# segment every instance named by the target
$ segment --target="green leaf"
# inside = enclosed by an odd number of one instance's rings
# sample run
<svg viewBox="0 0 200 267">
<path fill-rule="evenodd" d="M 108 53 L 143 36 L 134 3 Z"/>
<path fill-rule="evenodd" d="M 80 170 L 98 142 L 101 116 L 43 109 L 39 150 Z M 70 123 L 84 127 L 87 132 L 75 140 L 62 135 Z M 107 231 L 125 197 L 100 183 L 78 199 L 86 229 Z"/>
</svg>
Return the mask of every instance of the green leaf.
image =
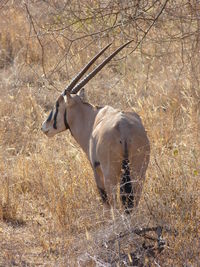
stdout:
<svg viewBox="0 0 200 267">
<path fill-rule="evenodd" d="M 178 150 L 176 148 L 173 152 L 174 156 L 177 156 L 178 154 Z"/>
<path fill-rule="evenodd" d="M 197 176 L 198 175 L 198 171 L 196 170 L 194 170 L 193 174 L 194 172 L 194 176 Z"/>
</svg>

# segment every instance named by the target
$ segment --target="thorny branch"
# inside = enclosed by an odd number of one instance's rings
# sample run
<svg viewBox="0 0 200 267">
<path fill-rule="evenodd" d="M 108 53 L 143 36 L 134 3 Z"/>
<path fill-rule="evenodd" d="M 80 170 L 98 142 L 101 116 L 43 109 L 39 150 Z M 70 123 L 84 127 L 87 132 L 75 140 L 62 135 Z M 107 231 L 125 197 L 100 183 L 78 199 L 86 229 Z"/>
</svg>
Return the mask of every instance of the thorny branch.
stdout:
<svg viewBox="0 0 200 267">
<path fill-rule="evenodd" d="M 126 231 L 122 233 L 119 233 L 119 235 L 113 239 L 109 240 L 111 243 L 133 233 L 140 236 L 143 236 L 148 239 L 156 241 L 157 240 L 160 238 L 161 238 L 162 231 L 165 230 L 167 232 L 174 233 L 172 234 L 177 235 L 177 232 L 172 230 L 168 227 L 164 227 L 158 226 L 156 227 L 152 227 L 138 228 L 134 228 Z M 147 232 L 155 232 L 157 234 L 158 238 L 151 237 L 146 235 Z"/>
<path fill-rule="evenodd" d="M 165 9 L 166 6 L 169 1 L 170 0 L 166 0 L 163 6 L 155 18 L 152 23 L 149 27 L 145 32 L 143 36 L 140 41 L 136 44 L 135 48 L 130 52 L 130 54 L 134 52 L 140 45 L 144 40 L 149 32 L 150 32 L 151 29 L 157 21 L 158 19 Z"/>
<path fill-rule="evenodd" d="M 70 6 L 67 10 L 65 5 L 64 10 L 57 10 L 57 15 L 62 14 L 63 18 L 68 17 L 70 18 L 68 23 L 62 27 L 53 26 L 46 30 L 42 26 L 40 34 L 37 28 L 40 27 L 34 19 L 30 11 L 27 3 L 25 3 L 25 8 L 28 15 L 29 22 L 32 27 L 39 44 L 41 48 L 42 58 L 42 67 L 44 76 L 47 80 L 47 73 L 45 67 L 45 47 L 41 39 L 41 36 L 49 35 L 53 35 L 54 41 L 56 37 L 54 35 L 55 32 L 64 39 L 66 39 L 70 44 L 64 49 L 64 53 L 62 57 L 57 62 L 51 71 L 49 72 L 50 76 L 58 69 L 61 64 L 68 54 L 73 43 L 87 38 L 92 38 L 93 42 L 97 35 L 101 40 L 116 29 L 120 29 L 121 33 L 125 36 L 130 37 L 126 31 L 129 25 L 134 24 L 136 40 L 135 39 L 136 44 L 130 54 L 134 52 L 140 45 L 144 40 L 163 12 L 169 0 L 165 1 L 157 15 L 154 17 L 153 15 L 149 15 L 149 11 L 157 5 L 161 1 L 155 0 L 150 6 L 143 4 L 145 5 L 140 6 L 140 2 L 125 6 L 122 3 L 119 7 L 109 2 L 108 4 L 109 6 L 104 7 L 100 7 L 96 9 L 91 9 L 91 14 L 83 11 L 81 11 L 78 14 L 76 9 L 72 10 Z M 84 34 L 75 31 L 76 36 L 70 35 L 66 35 L 65 31 L 70 29 L 72 25 L 76 25 L 81 24 L 84 29 Z M 92 20 L 96 21 L 101 20 L 103 23 L 99 29 L 95 31 L 91 31 L 87 26 L 88 21 L 91 23 Z M 147 30 L 143 30 L 140 25 L 140 21 L 147 23 L 151 22 L 151 23 Z M 140 40 L 138 40 L 139 32 L 144 33 Z M 112 22 L 111 16 L 116 16 Z M 120 19 L 117 18 L 120 13 L 121 15 Z M 122 13 L 122 12 L 125 12 L 124 19 Z M 111 20 L 108 25 L 107 23 L 109 19 Z M 121 56 L 120 60 L 124 58 Z M 107 19 L 104 21 L 105 17 Z M 66 14 L 63 12 L 67 12 Z"/>
<path fill-rule="evenodd" d="M 9 1 L 10 0 L 5 0 L 4 2 L 3 0 L 1 4 L 0 2 L 0 10 L 4 8 Z"/>
</svg>

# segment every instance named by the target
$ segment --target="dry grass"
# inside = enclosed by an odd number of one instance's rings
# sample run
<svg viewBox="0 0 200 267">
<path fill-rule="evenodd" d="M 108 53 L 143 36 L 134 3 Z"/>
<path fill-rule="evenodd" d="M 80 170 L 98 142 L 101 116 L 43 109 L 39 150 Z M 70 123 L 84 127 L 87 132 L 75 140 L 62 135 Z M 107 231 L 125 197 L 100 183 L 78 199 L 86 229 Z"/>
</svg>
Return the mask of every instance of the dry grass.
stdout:
<svg viewBox="0 0 200 267">
<path fill-rule="evenodd" d="M 128 57 L 126 61 L 117 61 L 112 63 L 108 69 L 88 85 L 88 100 L 97 105 L 109 104 L 121 109 L 129 108 L 139 113 L 148 132 L 151 144 L 151 160 L 140 205 L 133 215 L 127 217 L 117 211 L 108 215 L 103 208 L 95 184 L 90 166 L 84 154 L 69 133 L 63 133 L 51 139 L 47 139 L 40 131 L 41 124 L 58 93 L 42 76 L 41 56 L 37 41 L 29 38 L 29 25 L 23 9 L 11 6 L 4 9 L 4 20 L 7 26 L 1 24 L 1 48 L 0 75 L 2 81 L 0 87 L 0 239 L 0 266 L 79 266 L 96 266 L 100 262 L 104 266 L 119 256 L 119 251 L 124 255 L 141 248 L 142 239 L 133 235 L 121 240 L 119 250 L 119 242 L 108 243 L 119 233 L 137 227 L 151 225 L 163 225 L 173 232 L 164 231 L 164 237 L 167 242 L 166 248 L 156 259 L 144 257 L 144 266 L 156 266 L 199 266 L 200 236 L 200 167 L 199 163 L 200 153 L 200 122 L 199 89 L 195 74 L 191 65 L 183 64 L 181 53 L 181 43 L 176 42 L 160 46 L 153 42 Z M 64 70 L 60 70 L 52 76 L 57 88 L 63 89 L 63 81 L 67 76 L 59 74 Z M 73 56 L 72 61 L 77 69 L 86 61 L 86 54 L 83 50 L 78 56 Z M 56 62 L 57 56 L 52 56 L 49 64 L 46 58 L 45 67 L 51 69 L 52 64 Z M 96 50 L 94 45 L 87 49 L 88 54 L 94 54 Z M 199 69 L 196 53 L 193 57 L 193 63 Z M 15 18 L 15 28 L 12 23 L 11 17 Z M 72 53 L 77 52 L 77 47 L 74 47 Z M 52 49 L 47 47 L 47 54 Z M 24 30 L 21 36 L 22 24 Z M 155 34 L 154 29 L 151 39 Z M 68 74 L 72 72 L 69 68 Z"/>
</svg>

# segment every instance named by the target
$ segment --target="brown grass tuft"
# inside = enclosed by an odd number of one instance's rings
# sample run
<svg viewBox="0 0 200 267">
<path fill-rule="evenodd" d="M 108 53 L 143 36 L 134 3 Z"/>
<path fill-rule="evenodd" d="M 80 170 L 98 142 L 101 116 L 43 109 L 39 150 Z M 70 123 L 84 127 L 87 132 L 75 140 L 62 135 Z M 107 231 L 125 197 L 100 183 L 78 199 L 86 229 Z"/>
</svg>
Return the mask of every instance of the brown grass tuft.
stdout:
<svg viewBox="0 0 200 267">
<path fill-rule="evenodd" d="M 27 17 L 26 8 L 19 2 L 12 1 L 1 10 L 0 40 L 1 44 L 0 58 L 0 76 L 2 81 L 0 85 L 0 242 L 0 266 L 30 266 L 34 265 L 63 266 L 108 266 L 113 262 L 120 265 L 124 257 L 130 263 L 133 252 L 141 256 L 142 263 L 147 266 L 199 266 L 200 206 L 200 167 L 199 163 L 200 153 L 199 65 L 198 45 L 194 47 L 195 35 L 185 41 L 178 38 L 180 31 L 178 21 L 163 18 L 150 33 L 146 42 L 134 53 L 129 55 L 126 60 L 114 61 L 88 85 L 88 98 L 93 104 L 100 105 L 110 104 L 116 108 L 133 110 L 139 113 L 147 130 L 151 145 L 151 159 L 140 205 L 129 218 L 119 211 L 106 212 L 100 200 L 90 166 L 84 154 L 68 132 L 63 133 L 51 139 L 47 139 L 40 131 L 41 124 L 59 93 L 66 84 L 66 80 L 79 70 L 85 63 L 103 44 L 96 44 L 94 37 L 83 38 L 71 44 L 66 37 L 71 38 L 72 32 L 76 37 L 84 31 L 95 30 L 92 20 L 87 21 L 86 27 L 80 22 L 60 32 L 50 32 L 65 24 L 65 17 L 54 13 L 62 4 L 55 1 L 49 9 L 40 9 L 47 4 L 42 2 L 40 7 L 36 2 L 29 5 L 30 11 L 37 23 L 36 28 L 42 32 L 40 36 L 45 52 L 43 62 L 41 48 Z M 145 239 L 131 233 L 132 229 L 136 227 L 156 226 L 160 225 L 164 227 L 163 236 L 167 244 L 162 253 L 154 257 L 148 256 L 142 246 Z M 183 20 L 181 26 L 187 31 L 187 21 Z M 119 233 L 128 233 L 126 237 L 120 238 Z M 193 22 L 190 27 L 192 33 L 196 26 Z M 122 42 L 116 39 L 114 45 L 119 46 Z M 74 18 L 70 17 L 68 22 L 74 22 Z M 49 15 L 45 17 L 42 10 Z M 48 74 L 45 78 L 44 71 Z"/>
</svg>

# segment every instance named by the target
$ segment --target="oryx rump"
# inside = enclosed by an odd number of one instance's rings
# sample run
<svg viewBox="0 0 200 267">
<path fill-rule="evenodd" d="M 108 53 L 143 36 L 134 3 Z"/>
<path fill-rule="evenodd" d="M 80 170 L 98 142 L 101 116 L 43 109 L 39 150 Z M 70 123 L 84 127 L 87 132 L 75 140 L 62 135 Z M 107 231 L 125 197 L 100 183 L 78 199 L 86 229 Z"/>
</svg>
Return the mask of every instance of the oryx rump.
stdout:
<svg viewBox="0 0 200 267">
<path fill-rule="evenodd" d="M 132 41 L 130 41 L 118 49 L 106 59 L 78 84 L 78 82 L 88 69 L 94 62 L 110 45 L 101 50 L 82 70 L 75 78 L 59 97 L 54 108 L 49 115 L 47 119 L 42 126 L 42 131 L 49 137 L 65 130 L 69 129 L 74 138 L 85 152 L 93 170 L 97 186 L 103 201 L 109 205 L 115 205 L 118 185 L 120 184 L 120 192 L 122 203 L 124 204 L 126 212 L 129 212 L 133 207 L 138 205 L 141 193 L 146 171 L 148 165 L 150 150 L 149 141 L 139 115 L 133 112 L 123 112 L 115 109 L 109 106 L 98 108 L 84 101 L 83 92 L 82 87 L 93 77 L 122 49 Z"/>
</svg>

